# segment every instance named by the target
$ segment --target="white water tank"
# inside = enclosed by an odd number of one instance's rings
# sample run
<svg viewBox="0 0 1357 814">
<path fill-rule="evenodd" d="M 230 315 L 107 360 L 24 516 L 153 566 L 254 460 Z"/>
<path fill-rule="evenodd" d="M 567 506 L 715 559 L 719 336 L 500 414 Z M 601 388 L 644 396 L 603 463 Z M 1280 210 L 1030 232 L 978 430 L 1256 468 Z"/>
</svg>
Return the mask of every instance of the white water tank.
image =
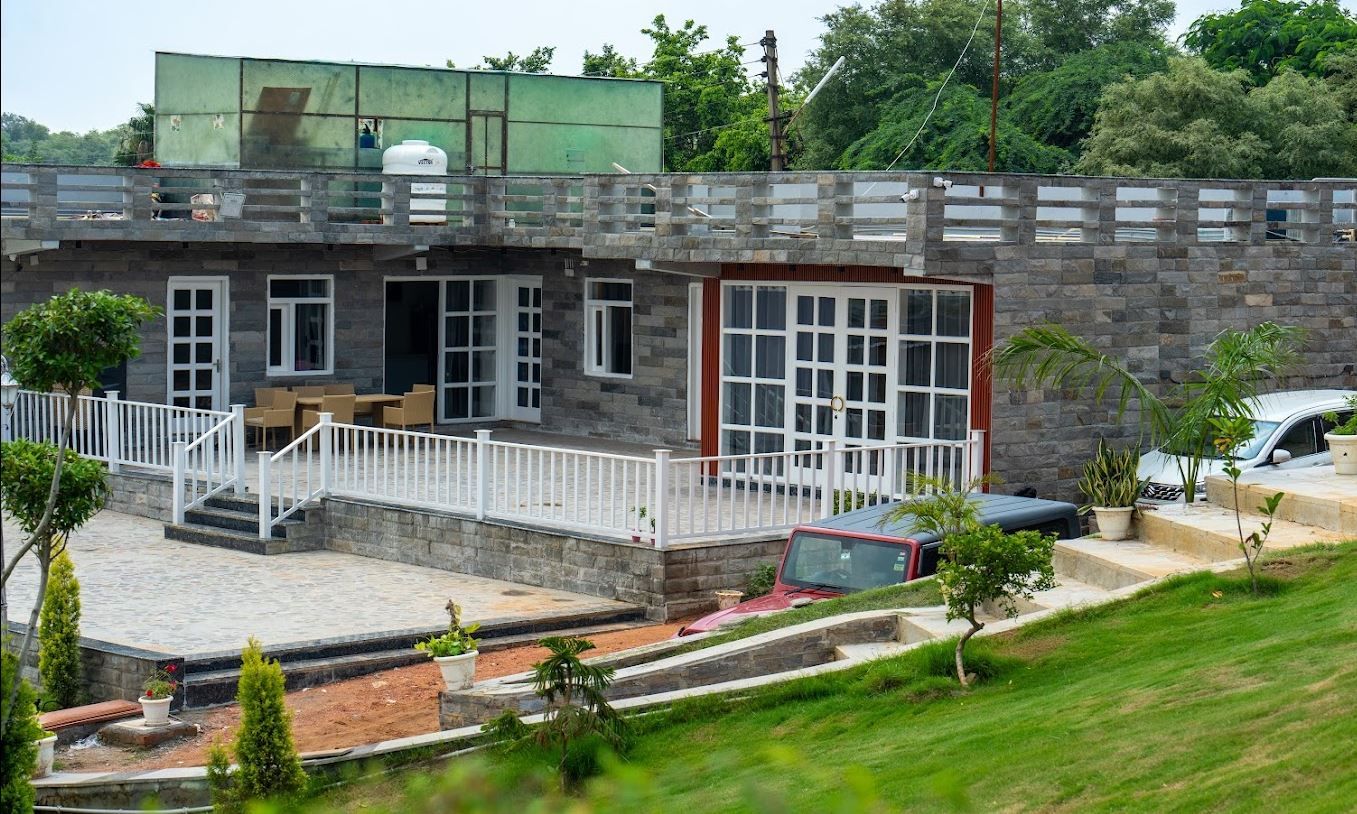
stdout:
<svg viewBox="0 0 1357 814">
<path fill-rule="evenodd" d="M 388 174 L 446 176 L 449 159 L 445 151 L 422 140 L 406 140 L 383 151 L 383 173 Z M 446 195 L 446 185 L 439 183 L 411 183 L 410 223 L 441 224 L 446 223 L 446 198 L 424 197 L 431 195 Z"/>
</svg>

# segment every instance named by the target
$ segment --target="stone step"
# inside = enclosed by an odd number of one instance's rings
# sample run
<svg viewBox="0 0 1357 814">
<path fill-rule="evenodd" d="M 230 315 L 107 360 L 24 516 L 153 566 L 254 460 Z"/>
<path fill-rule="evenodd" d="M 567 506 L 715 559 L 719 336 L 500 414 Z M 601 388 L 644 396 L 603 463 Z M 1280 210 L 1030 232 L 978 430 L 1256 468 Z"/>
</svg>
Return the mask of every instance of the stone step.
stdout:
<svg viewBox="0 0 1357 814">
<path fill-rule="evenodd" d="M 1278 492 L 1285 494 L 1277 509 L 1276 518 L 1345 534 L 1350 538 L 1357 537 L 1357 477 L 1336 475 L 1331 465 L 1291 470 L 1251 471 L 1242 476 L 1238 488 L 1241 509 L 1250 515 L 1259 515 L 1259 508 L 1268 497 Z M 1206 479 L 1208 501 L 1229 510 L 1235 506 L 1235 491 L 1227 477 L 1212 476 Z"/>
<path fill-rule="evenodd" d="M 186 523 L 181 525 L 165 524 L 164 534 L 167 539 L 196 544 L 210 546 L 261 555 L 276 555 L 320 548 L 316 543 L 304 543 L 276 537 L 262 540 L 254 533 L 224 529 L 219 527 L 194 523 Z"/>
<path fill-rule="evenodd" d="M 392 650 L 362 653 L 289 662 L 282 666 L 288 691 L 315 686 L 347 678 L 428 661 L 427 654 L 407 648 Z M 185 685 L 185 706 L 198 707 L 232 702 L 235 698 L 240 674 L 240 668 L 188 673 Z"/>
<path fill-rule="evenodd" d="M 1107 541 L 1097 538 L 1086 537 L 1081 539 L 1056 541 L 1053 557 L 1053 566 L 1061 583 L 1077 583 L 1106 591 L 1111 591 L 1170 574 L 1198 570 L 1205 568 L 1208 562 L 1199 558 L 1140 541 Z"/>
<path fill-rule="evenodd" d="M 206 505 L 186 511 L 185 520 L 196 525 L 215 527 L 232 531 L 249 532 L 258 532 L 259 520 L 257 509 L 252 513 Z M 286 529 L 284 524 L 280 524 L 272 529 L 272 536 L 285 539 Z"/>
<path fill-rule="evenodd" d="M 1228 561 L 1242 558 L 1236 516 L 1233 511 L 1209 504 L 1199 504 L 1195 506 L 1166 506 L 1142 513 L 1142 533 L 1145 541 L 1157 547 L 1174 551 L 1208 562 Z M 1341 533 L 1284 520 L 1276 520 L 1264 549 L 1274 551 L 1325 542 L 1340 542 L 1346 538 Z M 1262 518 L 1246 513 L 1243 517 L 1243 530 L 1246 535 L 1260 528 Z"/>
<path fill-rule="evenodd" d="M 897 642 L 869 642 L 837 645 L 834 649 L 834 659 L 864 661 L 892 657 L 914 647 L 916 645 Z"/>
</svg>

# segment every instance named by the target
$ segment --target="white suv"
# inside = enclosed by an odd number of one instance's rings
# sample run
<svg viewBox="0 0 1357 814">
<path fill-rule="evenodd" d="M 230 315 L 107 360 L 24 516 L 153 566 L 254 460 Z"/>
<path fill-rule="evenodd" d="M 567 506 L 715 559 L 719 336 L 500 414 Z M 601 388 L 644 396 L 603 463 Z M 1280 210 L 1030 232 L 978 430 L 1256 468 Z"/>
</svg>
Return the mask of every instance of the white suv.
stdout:
<svg viewBox="0 0 1357 814">
<path fill-rule="evenodd" d="M 1322 418 L 1324 412 L 1337 412 L 1340 424 L 1351 412 L 1344 400 L 1355 391 L 1335 390 L 1306 390 L 1271 393 L 1251 400 L 1256 436 L 1239 454 L 1238 466 L 1245 471 L 1265 465 L 1283 469 L 1328 465 L 1333 459 L 1323 435 L 1334 425 Z M 1158 449 L 1141 456 L 1138 472 L 1140 478 L 1148 481 L 1142 492 L 1140 504 L 1157 504 L 1182 502 L 1184 492 L 1178 465 L 1179 457 Z M 1205 500 L 1204 480 L 1206 476 L 1220 473 L 1223 461 L 1210 450 L 1201 463 L 1196 491 L 1197 500 Z"/>
</svg>

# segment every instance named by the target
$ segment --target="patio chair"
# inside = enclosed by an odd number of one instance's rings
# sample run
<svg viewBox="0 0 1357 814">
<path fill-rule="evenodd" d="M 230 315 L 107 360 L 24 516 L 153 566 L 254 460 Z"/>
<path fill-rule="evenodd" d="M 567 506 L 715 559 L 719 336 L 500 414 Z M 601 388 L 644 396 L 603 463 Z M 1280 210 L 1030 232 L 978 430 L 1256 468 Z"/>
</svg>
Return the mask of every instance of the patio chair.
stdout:
<svg viewBox="0 0 1357 814">
<path fill-rule="evenodd" d="M 307 430 L 319 423 L 319 417 L 322 412 L 332 413 L 332 421 L 336 423 L 354 424 L 355 395 L 351 394 L 345 395 L 339 394 L 337 395 L 327 395 L 322 398 L 322 404 L 319 410 L 303 410 L 301 426 L 303 430 Z"/>
<path fill-rule="evenodd" d="M 411 387 L 411 392 L 431 392 L 435 391 L 435 386 L 431 384 L 413 384 Z"/>
<path fill-rule="evenodd" d="M 268 407 L 246 408 L 245 426 L 254 428 L 257 444 L 262 448 L 261 436 L 266 441 L 269 430 L 286 429 L 290 440 L 293 436 L 297 393 L 290 391 L 282 391 L 274 394 L 273 400 Z"/>
<path fill-rule="evenodd" d="M 432 426 L 435 394 L 433 390 L 418 392 L 407 392 L 404 396 L 400 407 L 383 407 L 382 420 L 383 427 L 397 427 L 403 430 L 413 426 L 427 425 L 432 432 Z"/>
<path fill-rule="evenodd" d="M 351 395 L 355 393 L 354 385 L 350 383 L 337 383 L 324 385 L 324 395 Z"/>
<path fill-rule="evenodd" d="M 266 408 L 272 405 L 275 395 L 280 392 L 286 392 L 286 388 L 276 387 L 254 388 L 255 408 Z"/>
<path fill-rule="evenodd" d="M 294 386 L 289 389 L 294 393 L 299 397 L 317 397 L 325 395 L 325 386 L 321 385 L 308 385 L 304 386 Z"/>
</svg>

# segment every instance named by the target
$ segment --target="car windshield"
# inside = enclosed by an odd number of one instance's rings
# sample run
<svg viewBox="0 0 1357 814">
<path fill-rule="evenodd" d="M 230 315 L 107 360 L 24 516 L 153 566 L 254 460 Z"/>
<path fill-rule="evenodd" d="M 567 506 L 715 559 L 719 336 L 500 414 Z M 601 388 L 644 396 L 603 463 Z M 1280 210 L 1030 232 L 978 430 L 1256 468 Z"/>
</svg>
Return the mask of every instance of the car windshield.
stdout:
<svg viewBox="0 0 1357 814">
<path fill-rule="evenodd" d="M 907 574 L 911 549 L 908 545 L 835 536 L 821 533 L 799 532 L 792 537 L 781 575 L 782 583 L 800 587 L 820 586 L 848 593 L 903 582 Z"/>
<path fill-rule="evenodd" d="M 1261 451 L 1270 437 L 1281 424 L 1276 422 L 1254 420 L 1254 438 L 1237 452 L 1236 458 L 1240 460 L 1247 460 L 1256 457 Z M 1205 459 L 1219 459 L 1223 457 L 1209 439 L 1203 439 L 1201 457 Z M 1185 445 L 1166 445 L 1161 449 L 1166 455 L 1187 455 Z"/>
</svg>

